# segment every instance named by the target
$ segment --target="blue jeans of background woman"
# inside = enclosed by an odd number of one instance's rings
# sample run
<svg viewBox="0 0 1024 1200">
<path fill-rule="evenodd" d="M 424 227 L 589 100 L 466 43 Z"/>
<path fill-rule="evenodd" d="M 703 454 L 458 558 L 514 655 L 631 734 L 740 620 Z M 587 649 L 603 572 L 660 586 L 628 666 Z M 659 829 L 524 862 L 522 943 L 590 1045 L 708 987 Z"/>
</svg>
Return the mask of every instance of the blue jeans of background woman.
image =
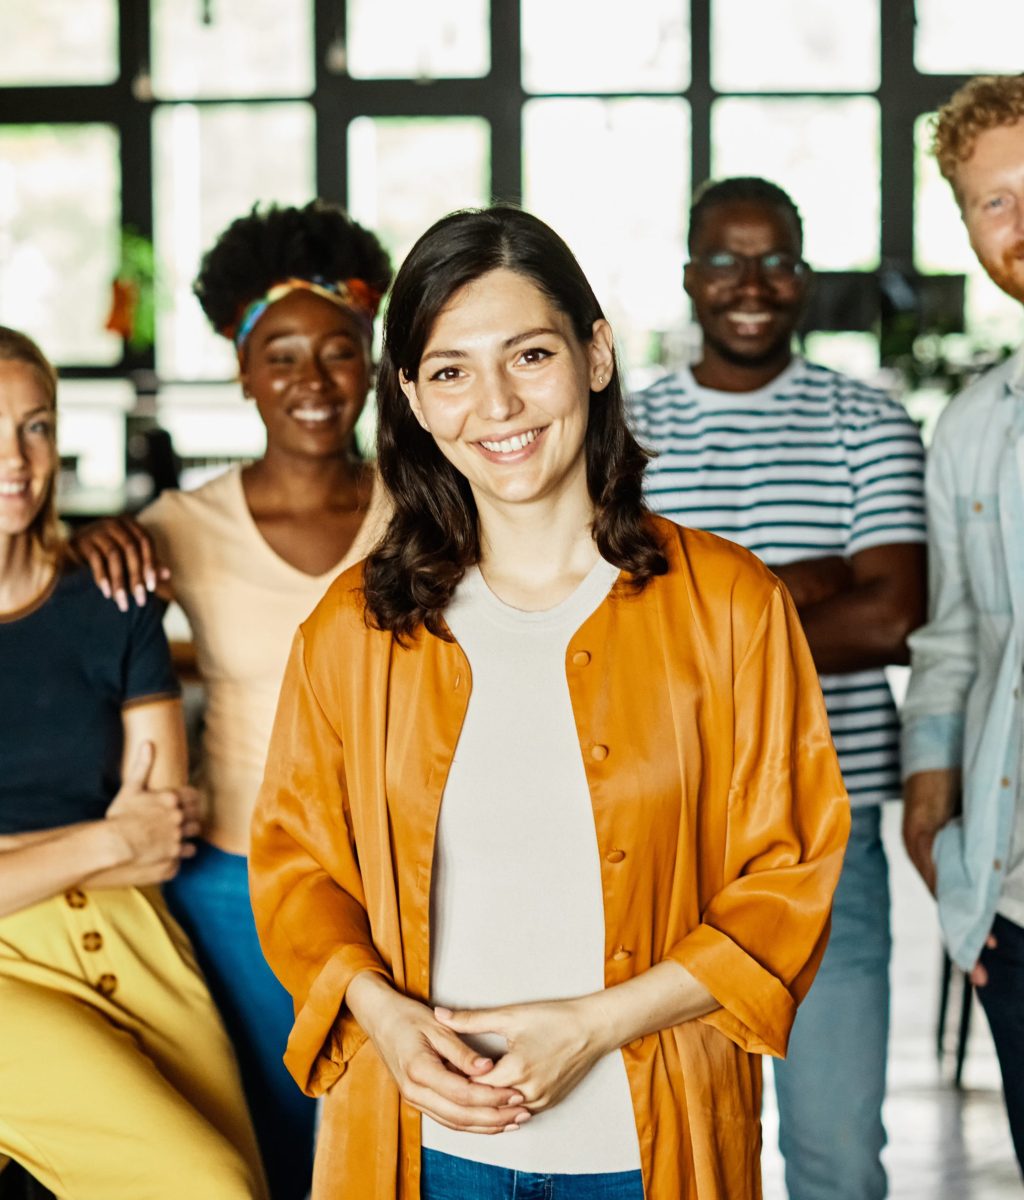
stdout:
<svg viewBox="0 0 1024 1200">
<path fill-rule="evenodd" d="M 425 1149 L 421 1153 L 421 1200 L 644 1200 L 641 1171 L 600 1174 L 540 1174 L 517 1171 L 476 1162 Z"/>
<path fill-rule="evenodd" d="M 175 880 L 164 889 L 169 907 L 189 936 L 235 1050 L 273 1200 L 304 1200 L 311 1184 L 316 1103 L 304 1095 L 283 1066 L 282 1057 L 294 1019 L 291 999 L 267 966 L 259 945 L 249 901 L 246 857 L 227 853 L 201 840 L 195 858 L 186 861 Z"/>
</svg>

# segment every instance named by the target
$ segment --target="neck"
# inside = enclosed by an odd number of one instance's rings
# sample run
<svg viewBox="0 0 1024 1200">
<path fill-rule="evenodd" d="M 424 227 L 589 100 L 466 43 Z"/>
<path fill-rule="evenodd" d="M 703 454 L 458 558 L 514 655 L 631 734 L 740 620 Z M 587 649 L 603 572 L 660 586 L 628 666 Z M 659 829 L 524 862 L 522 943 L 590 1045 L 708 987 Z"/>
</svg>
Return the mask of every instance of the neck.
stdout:
<svg viewBox="0 0 1024 1200">
<path fill-rule="evenodd" d="M 738 361 L 724 356 L 710 347 L 706 347 L 703 357 L 691 370 L 698 385 L 714 390 L 739 393 L 756 391 L 767 386 L 786 370 L 792 361 L 792 353 L 788 345 L 777 353 L 755 362 Z"/>
<path fill-rule="evenodd" d="M 53 571 L 53 559 L 43 551 L 36 537 L 27 533 L 7 536 L 0 535 L 0 612 L 13 612 L 28 605 L 44 588 Z"/>
<path fill-rule="evenodd" d="M 595 510 L 582 480 L 583 485 L 566 494 L 523 505 L 496 504 L 487 497 L 477 497 L 480 526 L 481 553 L 480 568 L 491 590 L 509 605 L 526 610 L 541 610 L 555 606 L 573 592 L 597 561 L 598 553 L 591 529 Z"/>
<path fill-rule="evenodd" d="M 246 483 L 275 497 L 286 507 L 297 511 L 335 508 L 358 502 L 358 486 L 365 470 L 363 464 L 347 455 L 321 459 L 313 459 L 282 454 L 269 447 L 264 457 L 246 469 Z"/>
</svg>

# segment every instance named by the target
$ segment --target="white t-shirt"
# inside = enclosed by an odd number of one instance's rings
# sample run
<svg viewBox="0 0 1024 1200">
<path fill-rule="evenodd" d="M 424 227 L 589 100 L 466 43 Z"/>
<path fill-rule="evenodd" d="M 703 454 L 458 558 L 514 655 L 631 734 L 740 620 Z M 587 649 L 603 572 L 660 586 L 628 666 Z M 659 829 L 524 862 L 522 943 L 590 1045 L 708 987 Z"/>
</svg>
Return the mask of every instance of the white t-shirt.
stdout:
<svg viewBox="0 0 1024 1200">
<path fill-rule="evenodd" d="M 475 568 L 466 574 L 444 616 L 469 661 L 473 681 L 469 706 L 444 793 L 437 833 L 431 907 L 433 1002 L 461 1009 L 582 996 L 604 988 L 605 930 L 599 854 L 592 807 L 566 679 L 565 656 L 570 638 L 607 596 L 619 572 L 602 559 L 568 599 L 546 612 L 521 612 L 498 600 Z M 451 1131 L 426 1117 L 421 1120 L 424 1147 L 509 1169 L 543 1173 L 595 1173 L 637 1170 L 640 1164 L 635 1118 L 622 1054 L 618 1051 L 604 1057 L 572 1092 L 553 1108 L 536 1115 L 516 1133 L 492 1136 Z M 488 1054 L 502 1046 L 476 1042 Z"/>
</svg>

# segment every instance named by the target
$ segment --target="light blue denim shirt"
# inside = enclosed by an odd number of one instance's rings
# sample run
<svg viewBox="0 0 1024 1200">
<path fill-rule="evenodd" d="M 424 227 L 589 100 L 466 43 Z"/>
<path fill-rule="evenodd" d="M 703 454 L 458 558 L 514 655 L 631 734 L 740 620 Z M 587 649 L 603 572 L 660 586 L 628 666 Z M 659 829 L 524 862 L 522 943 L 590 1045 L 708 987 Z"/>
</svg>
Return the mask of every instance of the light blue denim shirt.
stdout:
<svg viewBox="0 0 1024 1200">
<path fill-rule="evenodd" d="M 1024 349 L 988 373 L 949 404 L 938 424 L 926 471 L 930 590 L 929 622 L 910 637 L 912 674 L 903 710 L 903 777 L 925 770 L 963 767 L 963 814 L 941 830 L 934 844 L 940 920 L 951 957 L 964 969 L 974 967 L 994 919 L 1007 863 L 1020 775 L 1024 649 L 1024 488 L 1017 445 L 1024 436 Z"/>
</svg>

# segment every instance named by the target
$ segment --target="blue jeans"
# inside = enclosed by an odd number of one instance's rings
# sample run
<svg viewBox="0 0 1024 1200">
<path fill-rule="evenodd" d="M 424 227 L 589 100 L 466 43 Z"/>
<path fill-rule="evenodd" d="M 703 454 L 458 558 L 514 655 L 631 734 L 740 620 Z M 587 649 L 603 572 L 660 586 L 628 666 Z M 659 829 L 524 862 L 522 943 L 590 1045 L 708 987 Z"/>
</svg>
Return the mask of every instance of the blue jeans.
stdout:
<svg viewBox="0 0 1024 1200">
<path fill-rule="evenodd" d="M 786 1059 L 774 1063 L 780 1118 L 779 1145 L 785 1160 L 786 1183 L 790 1200 L 880 1200 L 887 1195 L 887 1178 L 879 1157 L 887 1139 L 880 1114 L 884 1097 L 889 1019 L 889 893 L 887 863 L 880 835 L 881 809 L 875 806 L 853 810 L 851 836 L 834 902 L 830 940 L 817 977 L 797 1014 Z"/>
<path fill-rule="evenodd" d="M 421 1153 L 421 1200 L 645 1200 L 641 1171 L 597 1174 L 538 1174 L 501 1168 L 425 1149 Z"/>
<path fill-rule="evenodd" d="M 997 943 L 995 948 L 984 948 L 980 960 L 987 970 L 989 978 L 985 986 L 977 989 L 977 994 L 986 1014 L 999 1060 L 1012 1139 L 1019 1165 L 1024 1173 L 1024 1048 L 1024 928 L 997 914 L 992 931 Z"/>
<path fill-rule="evenodd" d="M 309 1191 L 312 1173 L 315 1102 L 302 1094 L 281 1060 L 294 1019 L 291 999 L 263 960 L 249 901 L 246 857 L 227 853 L 200 840 L 195 858 L 185 861 L 177 877 L 164 889 L 168 905 L 190 938 L 237 1055 L 243 1083 L 269 1183 L 272 1200 L 303 1200 Z"/>
</svg>

